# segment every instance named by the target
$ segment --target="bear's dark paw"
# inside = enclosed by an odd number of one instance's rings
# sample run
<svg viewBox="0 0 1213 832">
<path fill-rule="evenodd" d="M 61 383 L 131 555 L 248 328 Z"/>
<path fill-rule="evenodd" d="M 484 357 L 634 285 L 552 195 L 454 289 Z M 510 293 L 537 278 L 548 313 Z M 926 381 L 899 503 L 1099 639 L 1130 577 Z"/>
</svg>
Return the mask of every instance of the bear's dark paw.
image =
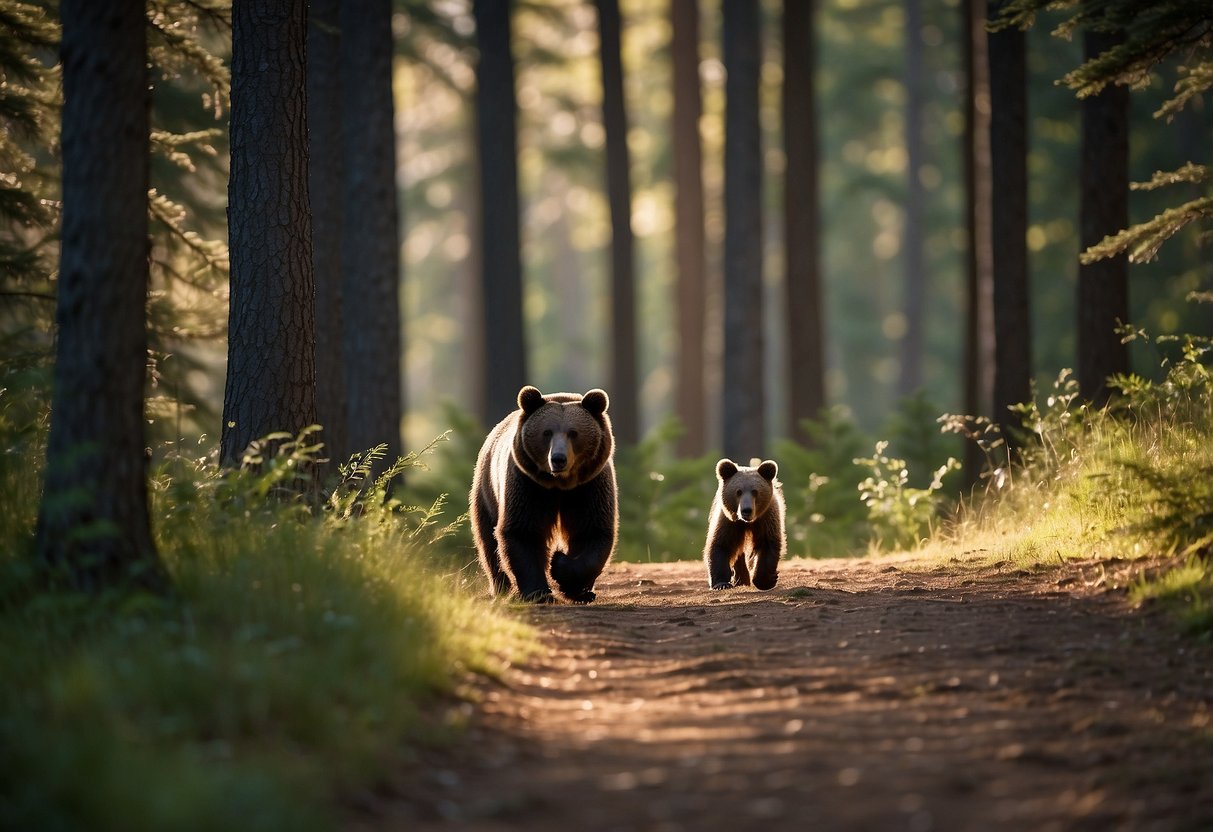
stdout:
<svg viewBox="0 0 1213 832">
<path fill-rule="evenodd" d="M 555 582 L 561 593 L 572 600 L 579 600 L 580 596 L 589 593 L 589 600 L 594 599 L 592 588 L 598 573 L 590 574 L 583 567 L 583 563 L 562 553 L 558 553 L 553 558 L 550 565 L 551 578 Z"/>
<path fill-rule="evenodd" d="M 756 589 L 763 591 L 771 590 L 777 585 L 778 575 L 770 576 L 755 576 L 753 580 L 753 584 Z"/>
<path fill-rule="evenodd" d="M 557 599 L 549 588 L 532 592 L 522 596 L 522 600 L 527 603 L 538 604 L 552 604 L 557 603 Z"/>
<path fill-rule="evenodd" d="M 567 591 L 562 588 L 562 594 L 570 601 L 576 604 L 586 604 L 590 603 L 596 599 L 596 593 L 590 589 L 583 589 L 575 591 Z"/>
<path fill-rule="evenodd" d="M 724 590 L 733 588 L 733 584 L 730 582 L 718 582 L 712 584 L 711 587 L 712 590 Z"/>
</svg>

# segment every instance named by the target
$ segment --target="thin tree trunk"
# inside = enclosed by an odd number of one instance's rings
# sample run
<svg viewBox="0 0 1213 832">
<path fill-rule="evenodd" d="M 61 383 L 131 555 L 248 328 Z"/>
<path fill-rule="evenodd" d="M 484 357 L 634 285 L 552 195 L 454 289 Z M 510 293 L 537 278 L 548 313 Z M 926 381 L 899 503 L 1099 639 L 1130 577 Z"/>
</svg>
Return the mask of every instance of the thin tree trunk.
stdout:
<svg viewBox="0 0 1213 832">
<path fill-rule="evenodd" d="M 318 422 L 322 425 L 327 456 L 335 463 L 345 462 L 355 449 L 349 445 L 347 429 L 345 377 L 343 365 L 342 278 L 342 186 L 343 179 L 341 110 L 339 0 L 312 0 L 309 18 L 307 55 L 310 177 L 309 186 L 313 231 L 313 256 L 316 290 L 316 406 Z"/>
<path fill-rule="evenodd" d="M 675 186 L 675 238 L 677 263 L 676 314 L 678 333 L 676 393 L 676 410 L 683 429 L 677 448 L 682 456 L 699 456 L 706 451 L 704 330 L 706 285 L 704 198 L 702 174 L 702 148 L 699 130 L 702 105 L 699 65 L 700 26 L 698 0 L 671 0 L 672 54 L 674 98 L 673 109 L 673 155 Z"/>
<path fill-rule="evenodd" d="M 762 214 L 762 163 L 759 112 L 759 87 L 761 60 L 760 14 L 758 0 L 723 0 L 723 56 L 726 73 L 726 132 L 725 161 L 724 322 L 723 445 L 725 454 L 742 463 L 764 453 L 765 439 Z"/>
<path fill-rule="evenodd" d="M 965 70 L 968 86 L 965 97 L 965 119 L 963 157 L 966 199 L 966 221 L 968 245 L 966 252 L 966 321 L 964 358 L 964 413 L 971 416 L 990 416 L 992 404 L 993 359 L 994 352 L 992 292 L 990 122 L 986 17 L 985 0 L 964 0 L 961 7 Z M 964 477 L 967 489 L 978 482 L 986 458 L 975 441 L 965 443 Z"/>
<path fill-rule="evenodd" d="M 917 391 L 923 384 L 923 372 L 926 282 L 923 247 L 925 200 L 920 174 L 923 163 L 922 122 L 924 76 L 922 30 L 922 0 L 906 0 L 905 53 L 905 87 L 906 91 L 905 134 L 907 157 L 906 195 L 902 241 L 904 277 L 903 313 L 906 321 L 906 332 L 901 347 L 901 372 L 898 384 L 898 394 L 907 396 Z"/>
<path fill-rule="evenodd" d="M 802 423 L 817 417 L 826 404 L 825 391 L 824 319 L 819 260 L 820 255 L 817 128 L 815 78 L 815 42 L 814 25 L 815 3 L 810 0 L 785 0 L 783 26 L 784 43 L 783 118 L 785 156 L 785 202 L 786 302 L 789 376 L 788 401 L 789 434 L 802 444 L 811 441 Z"/>
<path fill-rule="evenodd" d="M 622 445 L 635 444 L 640 438 L 633 235 L 631 224 L 631 201 L 630 168 L 627 140 L 628 128 L 621 57 L 621 23 L 618 0 L 595 0 L 599 18 L 600 48 L 603 94 L 603 118 L 606 154 L 606 183 L 612 231 L 611 255 L 612 325 L 610 376 L 611 416 L 614 435 Z"/>
<path fill-rule="evenodd" d="M 314 286 L 309 205 L 305 54 L 306 0 L 237 0 L 233 5 L 231 120 L 231 170 L 229 182 L 229 233 L 232 270 L 228 341 L 228 358 L 220 457 L 225 466 L 239 465 L 250 442 L 278 430 L 294 434 L 316 422 L 315 391 Z"/>
<path fill-rule="evenodd" d="M 1082 102 L 1081 202 L 1080 209 L 1081 245 L 1084 250 L 1128 226 L 1129 97 L 1127 86 L 1112 84 Z M 1128 259 L 1122 254 L 1079 266 L 1077 303 L 1078 323 L 1078 382 L 1083 397 L 1098 406 L 1106 403 L 1112 391 L 1106 383 L 1110 375 L 1129 372 L 1128 351 L 1115 330 L 1118 321 L 1128 321 Z M 1121 36 L 1088 31 L 1084 36 L 1085 58 L 1089 60 L 1121 43 Z"/>
<path fill-rule="evenodd" d="M 95 0 L 64 0 L 60 3 L 64 100 L 62 115 L 63 203 L 55 365 L 45 479 L 36 535 L 37 552 L 51 579 L 88 593 L 125 585 L 161 590 L 168 584 L 151 536 L 146 487 L 147 461 L 144 448 L 143 395 L 147 362 L 146 306 L 148 279 L 149 96 L 146 63 L 146 23 L 143 2 L 124 0 L 98 4 Z"/>
<path fill-rule="evenodd" d="M 1019 445 L 1018 421 L 1008 408 L 1031 399 L 1032 360 L 1031 355 L 1031 324 L 1026 240 L 1027 222 L 1027 114 L 1025 36 L 1023 31 L 1011 28 L 988 35 L 991 103 L 991 151 L 992 193 L 998 196 L 992 200 L 993 308 L 995 340 L 995 364 L 992 419 L 1003 426 L 1009 450 Z M 990 20 L 996 19 L 1001 3 L 990 4 Z"/>
<path fill-rule="evenodd" d="M 513 3 L 508 0 L 473 0 L 479 56 L 476 68 L 476 106 L 480 185 L 480 226 L 484 323 L 485 367 L 484 423 L 492 425 L 516 408 L 517 393 L 526 381 L 527 372 L 522 301 L 522 275 L 520 245 L 514 67 L 510 44 L 510 14 Z"/>
<path fill-rule="evenodd" d="M 386 444 L 384 465 L 392 463 L 401 455 L 401 425 L 404 409 L 401 366 L 400 257 L 392 71 L 393 45 L 390 0 L 345 0 L 340 4 L 344 198 L 343 202 L 342 275 L 344 330 L 344 365 L 349 443 L 355 452 Z"/>
</svg>

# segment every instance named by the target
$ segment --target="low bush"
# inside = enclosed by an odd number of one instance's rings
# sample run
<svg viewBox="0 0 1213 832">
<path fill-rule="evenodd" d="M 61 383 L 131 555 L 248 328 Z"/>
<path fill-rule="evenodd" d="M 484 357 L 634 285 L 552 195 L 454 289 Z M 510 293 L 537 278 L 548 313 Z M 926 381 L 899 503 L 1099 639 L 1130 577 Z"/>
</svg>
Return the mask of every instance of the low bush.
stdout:
<svg viewBox="0 0 1213 832">
<path fill-rule="evenodd" d="M 6 680 L 0 692 L 0 827 L 15 829 L 312 829 L 332 826 L 331 806 L 343 791 L 371 783 L 412 744 L 437 739 L 448 729 L 434 695 L 451 690 L 470 671 L 492 673 L 529 644 L 528 631 L 501 605 L 463 590 L 459 574 L 427 551 L 427 543 L 440 529 L 430 508 L 417 510 L 385 493 L 384 482 L 366 483 L 352 468 L 322 511 L 300 500 L 266 497 L 308 454 L 307 437 L 285 442 L 256 472 L 220 473 L 212 457 L 170 459 L 152 481 L 153 523 L 160 553 L 173 579 L 173 593 L 165 598 L 143 595 L 84 596 L 46 591 L 37 583 L 30 543 L 38 479 L 39 431 L 15 424 L 20 407 L 6 394 L 0 489 L 6 496 L 0 512 L 0 662 Z"/>
</svg>

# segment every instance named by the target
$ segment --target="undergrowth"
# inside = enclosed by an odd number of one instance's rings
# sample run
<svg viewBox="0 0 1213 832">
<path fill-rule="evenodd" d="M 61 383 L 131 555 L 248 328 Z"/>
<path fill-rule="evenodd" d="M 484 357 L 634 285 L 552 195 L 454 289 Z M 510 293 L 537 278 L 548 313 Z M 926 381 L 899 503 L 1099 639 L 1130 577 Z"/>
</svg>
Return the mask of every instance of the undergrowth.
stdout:
<svg viewBox="0 0 1213 832">
<path fill-rule="evenodd" d="M 220 473 L 208 453 L 190 460 L 178 452 L 150 482 L 153 523 L 161 556 L 173 578 L 172 596 L 86 596 L 46 592 L 36 584 L 30 549 L 43 432 L 29 403 L 8 392 L 0 396 L 0 491 L 5 497 L 0 513 L 0 663 L 5 675 L 0 697 L 0 829 L 320 829 L 334 826 L 333 806 L 345 790 L 371 784 L 411 745 L 438 739 L 451 728 L 424 711 L 436 693 L 451 690 L 466 671 L 492 673 L 528 645 L 529 635 L 502 607 L 460 589 L 461 576 L 430 557 L 426 546 L 445 529 L 433 516 L 440 504 L 415 509 L 386 493 L 385 480 L 366 481 L 366 458 L 354 459 L 322 512 L 297 501 L 265 498 L 279 481 L 293 476 L 310 451 L 306 435 L 283 443 L 257 472 Z"/>
<path fill-rule="evenodd" d="M 997 431 L 966 429 L 964 417 L 940 417 L 945 430 L 964 432 L 978 441 L 988 460 L 978 491 L 962 505 L 940 543 L 1028 567 L 1077 559 L 1146 557 L 1181 564 L 1174 572 L 1163 570 L 1158 577 L 1141 578 L 1130 594 L 1138 601 L 1157 598 L 1176 610 L 1192 631 L 1205 638 L 1213 637 L 1213 616 L 1209 609 L 1213 583 L 1208 561 L 1213 550 L 1213 387 L 1208 366 L 1213 340 L 1192 335 L 1155 337 L 1162 372 L 1158 381 L 1128 374 L 1109 379 L 1117 393 L 1107 406 L 1096 409 L 1082 402 L 1070 371 L 1063 370 L 1040 406 L 1032 401 L 1016 408 L 1022 420 L 1023 440 L 1019 456 L 1008 461 L 1006 447 Z M 1120 333 L 1125 340 L 1149 339 L 1145 332 L 1124 326 Z"/>
</svg>

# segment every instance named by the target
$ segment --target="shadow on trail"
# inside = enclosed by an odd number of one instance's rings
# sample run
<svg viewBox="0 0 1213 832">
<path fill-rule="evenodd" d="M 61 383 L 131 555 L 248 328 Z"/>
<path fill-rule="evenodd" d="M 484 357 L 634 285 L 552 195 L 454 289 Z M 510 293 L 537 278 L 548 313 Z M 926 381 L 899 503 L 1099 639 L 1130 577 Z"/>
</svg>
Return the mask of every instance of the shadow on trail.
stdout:
<svg viewBox="0 0 1213 832">
<path fill-rule="evenodd" d="M 708 592 L 697 564 L 613 567 L 595 605 L 536 609 L 529 616 L 544 635 L 546 651 L 484 692 L 467 744 L 418 774 L 431 784 L 422 799 L 410 791 L 409 823 L 463 828 L 576 827 L 592 829 L 1100 829 L 1204 829 L 1213 819 L 1213 742 L 1210 738 L 1210 650 L 1179 643 L 1162 627 L 1129 610 L 1116 595 L 1061 592 L 1038 576 L 984 572 L 909 573 L 868 562 L 826 566 L 792 561 L 774 592 Z"/>
</svg>

